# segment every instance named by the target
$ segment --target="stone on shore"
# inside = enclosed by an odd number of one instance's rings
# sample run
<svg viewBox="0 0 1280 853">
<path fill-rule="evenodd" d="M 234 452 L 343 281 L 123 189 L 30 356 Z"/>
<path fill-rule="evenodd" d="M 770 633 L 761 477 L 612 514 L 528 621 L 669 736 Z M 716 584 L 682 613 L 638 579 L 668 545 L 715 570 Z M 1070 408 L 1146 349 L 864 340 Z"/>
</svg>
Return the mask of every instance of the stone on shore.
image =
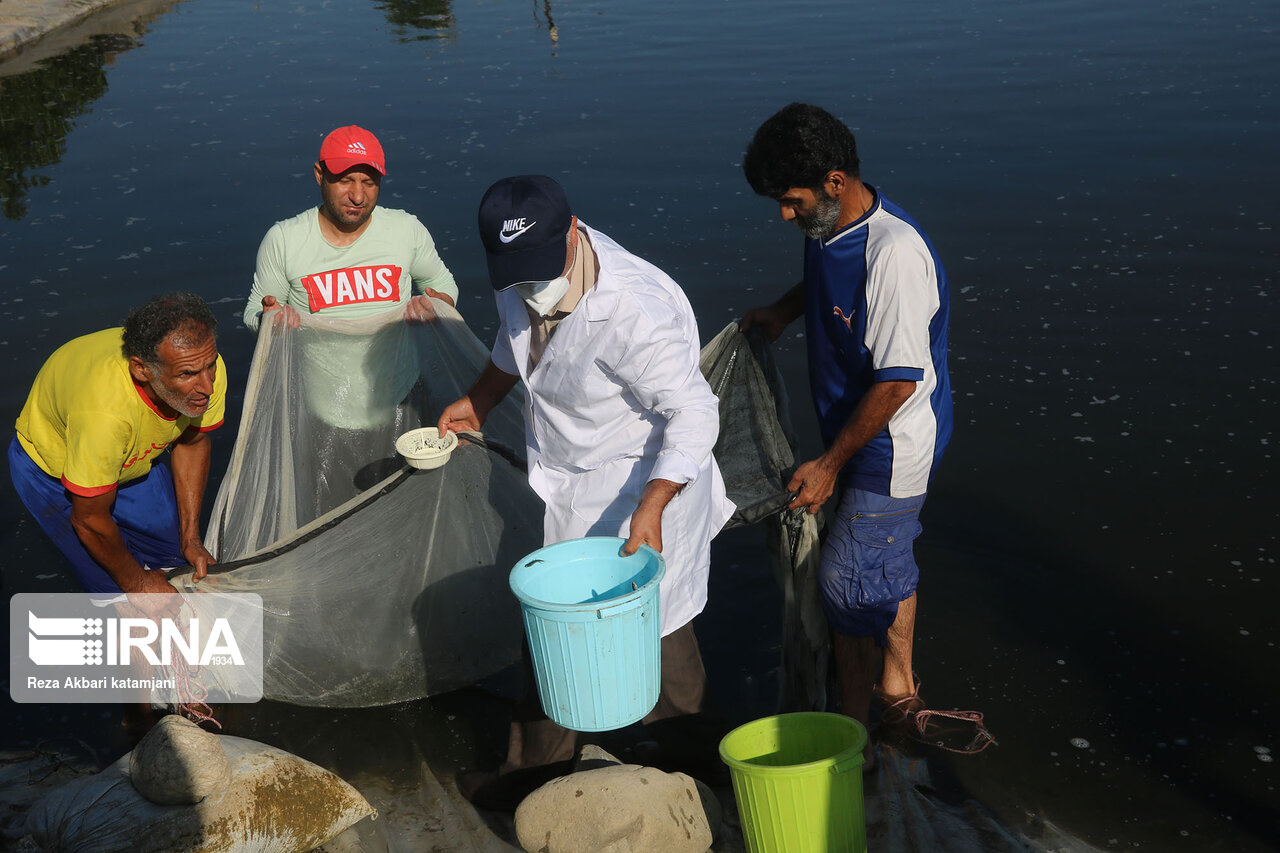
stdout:
<svg viewBox="0 0 1280 853">
<path fill-rule="evenodd" d="M 600 767 L 573 773 L 547 783 L 526 797 L 515 813 L 516 836 L 525 850 L 541 853 L 635 853 L 658 850 L 668 853 L 705 853 L 713 843 L 713 834 L 697 781 L 682 773 L 666 773 L 658 769 L 634 765 L 606 764 Z"/>
</svg>

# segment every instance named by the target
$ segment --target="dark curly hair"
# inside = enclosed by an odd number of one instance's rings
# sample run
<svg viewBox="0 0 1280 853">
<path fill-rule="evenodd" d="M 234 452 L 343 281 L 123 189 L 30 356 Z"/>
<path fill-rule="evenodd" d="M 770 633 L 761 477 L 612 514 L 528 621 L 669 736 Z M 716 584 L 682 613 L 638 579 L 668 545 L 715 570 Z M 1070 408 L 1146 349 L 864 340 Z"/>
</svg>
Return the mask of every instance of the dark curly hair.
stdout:
<svg viewBox="0 0 1280 853">
<path fill-rule="evenodd" d="M 137 356 L 148 364 L 159 363 L 158 346 L 172 333 L 179 332 L 178 345 L 187 346 L 204 341 L 209 336 L 216 336 L 217 321 L 211 309 L 200 296 L 187 292 L 171 292 L 152 297 L 144 304 L 131 310 L 124 322 L 122 352 L 126 358 Z"/>
<path fill-rule="evenodd" d="M 743 162 L 743 169 L 747 180 L 757 194 L 777 199 L 792 187 L 821 191 L 829 171 L 840 170 L 855 178 L 859 177 L 859 162 L 854 135 L 845 124 L 824 109 L 810 104 L 792 103 L 777 112 L 762 124 L 747 147 Z"/>
</svg>

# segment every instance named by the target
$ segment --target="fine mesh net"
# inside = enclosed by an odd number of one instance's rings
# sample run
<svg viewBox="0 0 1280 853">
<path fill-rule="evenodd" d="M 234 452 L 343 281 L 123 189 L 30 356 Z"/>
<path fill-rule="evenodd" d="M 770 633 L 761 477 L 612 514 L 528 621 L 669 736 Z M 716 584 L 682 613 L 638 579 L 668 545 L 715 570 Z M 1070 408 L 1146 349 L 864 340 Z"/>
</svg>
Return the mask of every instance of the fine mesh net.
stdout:
<svg viewBox="0 0 1280 853">
<path fill-rule="evenodd" d="M 784 386 L 768 345 L 763 336 L 739 334 L 736 324 L 730 323 L 701 350 L 700 368 L 719 400 L 720 431 L 714 453 L 726 483 L 728 495 L 737 508 L 727 525 L 731 527 L 756 523 L 776 513 L 789 502 L 784 479 L 794 464 L 792 438 Z"/>
<path fill-rule="evenodd" d="M 263 323 L 250 371 L 241 426 L 229 467 L 215 501 L 206 544 L 220 561 L 200 587 L 225 592 L 256 592 L 264 601 L 264 696 L 297 704 L 335 707 L 380 705 L 436 694 L 469 684 L 519 659 L 521 633 L 518 605 L 507 589 L 507 573 L 518 559 L 541 545 L 542 504 L 528 487 L 523 469 L 523 393 L 519 387 L 490 414 L 484 433 L 461 444 L 443 467 L 424 471 L 405 466 L 393 449 L 399 434 L 434 423 L 444 406 L 461 396 L 483 369 L 489 353 L 449 305 L 436 301 L 437 320 L 423 325 L 406 324 L 399 309 L 354 321 L 302 316 L 299 327 Z"/>
<path fill-rule="evenodd" d="M 231 461 L 215 502 L 206 545 L 222 560 L 238 560 L 281 542 L 304 526 L 367 491 L 403 467 L 394 449 L 397 437 L 421 426 L 434 426 L 442 409 L 465 392 L 486 364 L 489 352 L 450 305 L 433 299 L 438 319 L 422 325 L 404 323 L 400 309 L 360 319 L 342 320 L 303 315 L 297 328 L 263 322 L 247 383 L 241 426 Z M 519 386 L 489 416 L 484 429 L 489 441 L 515 464 L 523 467 L 523 390 Z M 525 488 L 521 498 L 537 499 Z"/>
<path fill-rule="evenodd" d="M 483 435 L 469 434 L 440 469 L 408 468 L 393 450 L 398 435 L 434 423 L 443 408 L 466 391 L 487 363 L 488 351 L 451 306 L 435 300 L 437 319 L 424 325 L 406 324 L 399 309 L 368 318 L 341 321 L 302 315 L 299 325 L 263 323 L 250 371 L 240 432 L 214 505 L 206 544 L 220 561 L 197 586 L 181 571 L 173 580 L 186 591 L 252 592 L 262 596 L 264 697 L 304 705 L 347 707 L 389 704 L 434 695 L 473 683 L 518 660 L 522 633 L 518 604 L 506 583 L 511 566 L 542 544 L 542 503 L 527 485 L 524 461 L 523 387 L 519 386 L 488 416 Z M 730 527 L 767 520 L 788 604 L 784 659 L 816 662 L 822 653 L 809 647 L 807 637 L 825 636 L 825 625 L 800 624 L 821 610 L 802 609 L 795 596 L 796 527 L 780 522 L 792 457 L 782 387 L 765 343 L 751 343 L 731 324 L 703 349 L 702 368 L 721 402 L 721 432 L 715 452 L 737 512 Z M 809 671 L 806 683 L 786 691 L 811 698 L 823 689 L 819 675 Z M 812 574 L 812 561 L 801 560 L 798 566 Z"/>
<path fill-rule="evenodd" d="M 779 711 L 826 709 L 829 648 L 826 619 L 820 604 L 817 579 L 821 515 L 786 508 L 792 497 L 786 490 L 794 465 L 795 438 L 789 417 L 786 389 L 768 343 L 760 333 L 742 334 L 732 322 L 702 349 L 701 368 L 720 402 L 720 432 L 715 450 L 730 497 L 737 509 L 728 526 L 762 523 L 783 599 L 782 652 Z"/>
</svg>

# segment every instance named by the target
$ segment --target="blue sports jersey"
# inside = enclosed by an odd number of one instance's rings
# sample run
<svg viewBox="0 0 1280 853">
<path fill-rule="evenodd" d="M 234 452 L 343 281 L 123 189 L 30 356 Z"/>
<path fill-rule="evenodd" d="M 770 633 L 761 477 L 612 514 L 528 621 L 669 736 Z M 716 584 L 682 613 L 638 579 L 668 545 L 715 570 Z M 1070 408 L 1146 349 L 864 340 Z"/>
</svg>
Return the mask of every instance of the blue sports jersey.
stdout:
<svg viewBox="0 0 1280 853">
<path fill-rule="evenodd" d="M 905 212 L 867 185 L 874 198 L 871 209 L 861 218 L 824 239 L 806 239 L 804 273 L 807 336 L 811 390 L 825 444 L 830 446 L 867 390 L 878 380 L 915 380 L 916 391 L 893 416 L 885 429 L 850 459 L 842 471 L 852 476 L 852 486 L 896 498 L 924 494 L 952 432 L 952 403 L 947 364 L 949 298 L 945 272 L 930 241 Z"/>
</svg>

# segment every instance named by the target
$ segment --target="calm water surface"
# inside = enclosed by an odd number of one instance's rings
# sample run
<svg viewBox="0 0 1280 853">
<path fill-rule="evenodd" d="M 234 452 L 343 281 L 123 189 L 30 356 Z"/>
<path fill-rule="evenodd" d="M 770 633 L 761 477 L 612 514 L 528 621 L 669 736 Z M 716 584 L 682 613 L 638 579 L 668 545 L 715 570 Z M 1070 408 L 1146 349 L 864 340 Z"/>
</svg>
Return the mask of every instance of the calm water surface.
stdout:
<svg viewBox="0 0 1280 853">
<path fill-rule="evenodd" d="M 237 323 L 266 227 L 314 202 L 310 167 L 325 131 L 352 122 L 375 130 L 388 152 L 381 204 L 412 210 L 428 224 L 464 291 L 459 306 L 485 341 L 495 318 L 473 222 L 479 195 L 497 177 L 536 170 L 558 176 L 584 219 L 669 271 L 688 291 L 707 339 L 750 306 L 769 301 L 799 276 L 801 236 L 741 179 L 740 152 L 760 121 L 792 99 L 822 103 L 858 133 L 865 178 L 913 213 L 936 242 L 953 279 L 952 361 L 958 428 L 926 513 L 917 664 L 932 705 L 983 709 L 1001 744 L 974 759 L 932 758 L 963 789 L 1014 821 L 1036 812 L 1105 849 L 1262 850 L 1280 846 L 1280 733 L 1276 425 L 1277 244 L 1278 10 L 1273 2 L 1108 2 L 831 4 L 814 2 L 577 3 L 330 0 L 288 4 L 190 0 L 172 6 L 128 38 L 100 39 L 29 69 L 0 63 L 0 413 L 11 423 L 44 356 L 70 337 L 114 323 L 149 293 L 181 286 L 214 302 L 233 386 L 242 388 L 253 340 Z M 753 530 L 721 537 L 711 607 L 699 626 L 722 705 L 738 721 L 769 713 L 775 663 L 773 590 Z M 367 717 L 425 731 L 447 730 L 431 760 L 442 768 L 488 762 L 501 739 L 501 716 L 459 732 L 467 701 L 450 697 Z M 7 593 L 74 588 L 6 485 L 0 492 L 0 563 Z M 112 721 L 75 706 L 37 707 L 5 705 L 7 745 L 22 746 L 68 726 L 110 745 Z M 314 757 L 335 714 L 265 709 L 248 730 Z M 814 452 L 799 328 L 780 342 L 798 424 Z M 219 441 L 220 470 L 230 449 L 234 420 Z M 371 756 L 386 748 L 369 740 L 351 747 Z"/>
</svg>

